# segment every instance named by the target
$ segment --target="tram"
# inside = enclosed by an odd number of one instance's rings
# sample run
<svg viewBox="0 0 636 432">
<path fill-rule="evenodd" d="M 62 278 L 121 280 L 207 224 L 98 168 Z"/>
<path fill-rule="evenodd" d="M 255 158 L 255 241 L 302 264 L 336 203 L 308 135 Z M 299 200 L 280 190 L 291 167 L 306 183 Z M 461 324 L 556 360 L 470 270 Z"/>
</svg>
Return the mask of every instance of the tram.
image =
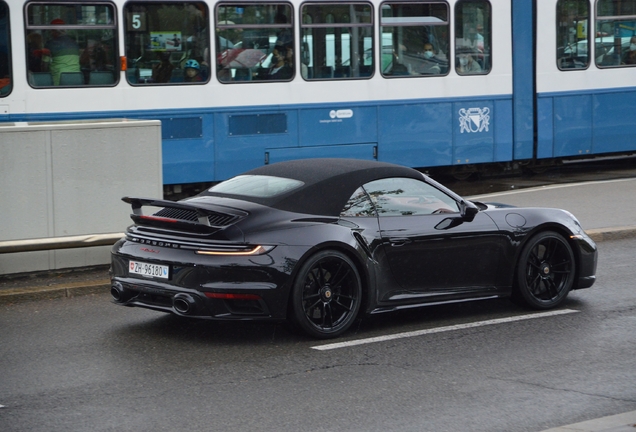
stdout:
<svg viewBox="0 0 636 432">
<path fill-rule="evenodd" d="M 636 9 L 636 0 L 243 0 L 151 0 L 0 1 L 0 123 L 61 121 L 115 118 L 159 119 L 162 123 L 163 184 L 177 186 L 222 180 L 251 168 L 288 159 L 322 157 L 347 157 L 385 161 L 420 168 L 444 167 L 459 176 L 491 165 L 539 167 L 559 160 L 632 153 L 636 150 L 632 113 L 636 96 Z"/>
</svg>

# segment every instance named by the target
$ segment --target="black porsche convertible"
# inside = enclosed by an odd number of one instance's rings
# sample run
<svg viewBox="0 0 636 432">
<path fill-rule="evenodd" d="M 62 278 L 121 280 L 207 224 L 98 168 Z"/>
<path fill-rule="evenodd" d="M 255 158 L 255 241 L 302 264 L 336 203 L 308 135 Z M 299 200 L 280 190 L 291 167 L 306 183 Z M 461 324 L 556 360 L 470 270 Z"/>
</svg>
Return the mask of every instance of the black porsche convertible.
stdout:
<svg viewBox="0 0 636 432">
<path fill-rule="evenodd" d="M 414 169 L 387 163 L 344 159 L 308 159 L 266 165 L 220 183 L 194 197 L 176 202 L 154 199 L 126 197 L 122 199 L 131 205 L 134 224 L 112 250 L 111 293 L 116 304 L 148 308 L 191 317 L 224 320 L 287 320 L 314 338 L 334 338 L 347 330 L 360 313 L 372 314 L 427 305 L 508 297 L 536 309 L 554 308 L 563 302 L 570 290 L 591 287 L 595 280 L 597 249 L 574 216 L 565 210 L 542 208 L 519 208 L 468 201 Z"/>
</svg>

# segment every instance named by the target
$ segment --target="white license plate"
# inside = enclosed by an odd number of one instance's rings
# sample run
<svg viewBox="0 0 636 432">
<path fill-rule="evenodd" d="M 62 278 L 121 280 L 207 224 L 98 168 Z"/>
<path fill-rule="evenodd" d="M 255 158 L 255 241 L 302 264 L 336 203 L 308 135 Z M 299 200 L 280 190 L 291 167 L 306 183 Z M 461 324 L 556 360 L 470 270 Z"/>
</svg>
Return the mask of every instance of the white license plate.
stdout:
<svg viewBox="0 0 636 432">
<path fill-rule="evenodd" d="M 155 277 L 159 278 L 168 279 L 169 277 L 169 267 L 167 266 L 134 261 L 131 260 L 129 263 L 129 273 L 143 276 L 148 277 Z"/>
</svg>

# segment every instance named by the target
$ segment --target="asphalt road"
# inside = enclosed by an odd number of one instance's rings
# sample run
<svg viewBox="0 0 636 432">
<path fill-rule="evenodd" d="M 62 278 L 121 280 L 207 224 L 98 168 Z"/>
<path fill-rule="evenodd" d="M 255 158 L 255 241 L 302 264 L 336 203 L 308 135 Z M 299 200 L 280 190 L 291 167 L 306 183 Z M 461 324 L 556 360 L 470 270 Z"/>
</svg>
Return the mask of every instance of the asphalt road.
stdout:
<svg viewBox="0 0 636 432">
<path fill-rule="evenodd" d="M 281 325 L 195 321 L 151 311 L 114 306 L 106 294 L 29 302 L 0 306 L 0 431 L 326 431 L 537 431 L 591 419 L 636 410 L 636 291 L 633 287 L 633 254 L 636 238 L 599 243 L 598 281 L 593 288 L 572 293 L 558 315 L 523 318 L 534 313 L 502 300 L 421 309 L 363 319 L 338 342 L 367 342 L 370 337 L 391 337 L 399 333 L 425 330 L 429 333 L 325 350 L 314 349 L 328 344 L 290 333 Z"/>
</svg>

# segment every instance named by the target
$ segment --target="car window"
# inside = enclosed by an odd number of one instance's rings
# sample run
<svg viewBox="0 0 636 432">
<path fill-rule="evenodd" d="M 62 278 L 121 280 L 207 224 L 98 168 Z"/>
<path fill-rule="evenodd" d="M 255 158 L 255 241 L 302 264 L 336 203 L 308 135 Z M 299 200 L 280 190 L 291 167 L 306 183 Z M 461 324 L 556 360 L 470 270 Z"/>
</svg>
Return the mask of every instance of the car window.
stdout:
<svg viewBox="0 0 636 432">
<path fill-rule="evenodd" d="M 306 80 L 357 79 L 372 77 L 374 62 L 373 31 L 373 9 L 371 4 L 354 2 L 350 3 L 340 1 L 327 3 L 303 3 L 301 11 L 301 43 L 300 47 L 301 61 L 301 75 Z"/>
<path fill-rule="evenodd" d="M 293 12 L 290 4 L 282 3 L 268 3 L 248 4 L 220 3 L 216 9 L 216 38 L 217 50 L 216 65 L 218 81 L 225 83 L 242 83 L 258 81 L 291 81 L 294 76 L 294 57 L 297 53 L 295 48 L 293 28 Z"/>
<path fill-rule="evenodd" d="M 634 32 L 634 24 L 636 20 L 636 0 L 598 0 L 596 4 L 595 59 L 596 67 L 634 67 L 636 63 L 636 36 Z"/>
<path fill-rule="evenodd" d="M 272 176 L 254 175 L 240 175 L 220 183 L 212 187 L 207 191 L 211 192 L 261 198 L 268 198 L 283 194 L 298 188 L 304 185 L 302 181 L 291 179 Z"/>
<path fill-rule="evenodd" d="M 384 76 L 425 76 L 444 75 L 448 74 L 449 34 L 449 12 L 447 3 L 418 3 L 408 2 L 390 3 L 382 3 L 381 24 L 382 37 L 381 72 Z"/>
<path fill-rule="evenodd" d="M 456 201 L 441 191 L 423 181 L 410 178 L 389 178 L 373 181 L 363 186 L 365 190 L 371 198 L 375 206 L 379 216 L 396 216 L 427 215 L 437 213 L 455 213 L 460 211 Z"/>
<path fill-rule="evenodd" d="M 375 209 L 373 204 L 369 197 L 363 188 L 358 188 L 352 196 L 348 200 L 340 216 L 345 217 L 375 217 L 376 215 Z"/>
<path fill-rule="evenodd" d="M 590 20 L 590 8 L 588 0 L 559 0 L 557 3 L 557 31 L 556 35 L 557 53 L 557 65 L 560 70 L 567 70 L 584 69 L 589 66 L 589 58 L 588 47 L 589 43 L 588 31 Z"/>
<path fill-rule="evenodd" d="M 32 2 L 27 5 L 26 13 L 27 23 L 26 40 L 27 76 L 29 84 L 34 88 L 104 86 L 114 86 L 119 80 L 119 61 L 116 19 L 116 11 L 114 5 L 106 2 L 66 3 L 46 3 Z"/>
<path fill-rule="evenodd" d="M 183 2 L 179 1 L 147 2 L 126 2 L 124 7 L 125 47 L 127 63 L 126 78 L 131 85 L 179 85 L 202 84 L 209 80 L 210 72 L 209 14 L 207 4 L 201 1 Z"/>
<path fill-rule="evenodd" d="M 455 6 L 455 71 L 460 75 L 487 74 L 491 69 L 493 60 L 491 56 L 492 50 L 491 38 L 492 32 L 492 15 L 490 2 L 483 0 L 458 1 Z"/>
</svg>

